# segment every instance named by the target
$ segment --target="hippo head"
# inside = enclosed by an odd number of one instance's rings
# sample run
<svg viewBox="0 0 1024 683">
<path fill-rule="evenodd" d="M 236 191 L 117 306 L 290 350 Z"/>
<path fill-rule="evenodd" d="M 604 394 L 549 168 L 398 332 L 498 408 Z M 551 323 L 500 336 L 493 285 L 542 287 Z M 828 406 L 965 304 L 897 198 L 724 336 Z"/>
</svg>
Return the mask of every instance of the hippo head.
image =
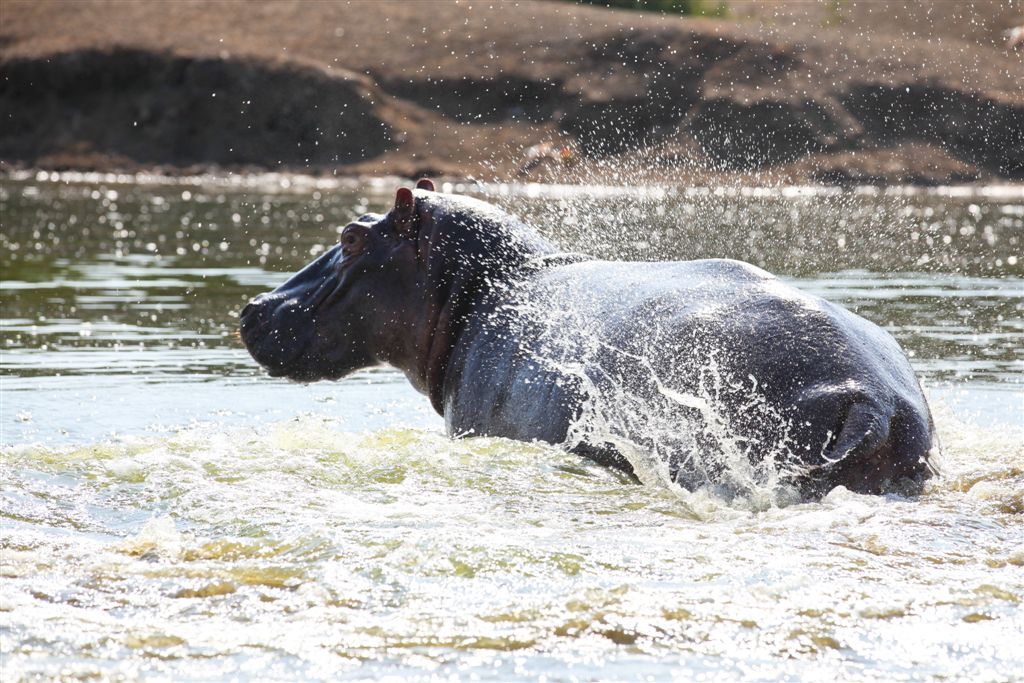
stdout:
<svg viewBox="0 0 1024 683">
<path fill-rule="evenodd" d="M 551 251 L 529 228 L 492 206 L 470 198 L 436 194 L 430 180 L 420 180 L 415 191 L 405 188 L 398 189 L 394 208 L 386 215 L 368 214 L 345 226 L 336 244 L 274 291 L 257 296 L 240 312 L 240 335 L 251 355 L 273 375 L 300 381 L 337 379 L 366 366 L 389 364 L 403 370 L 416 388 L 430 395 L 437 408 L 444 368 L 461 323 L 487 287 L 535 252 Z"/>
<path fill-rule="evenodd" d="M 395 362 L 406 350 L 415 333 L 417 318 L 413 299 L 417 289 L 416 245 L 408 238 L 416 203 L 413 192 L 404 188 L 398 191 L 395 209 L 386 215 L 367 214 L 348 224 L 341 232 L 339 242 L 275 290 L 255 297 L 240 313 L 240 335 L 251 355 L 273 375 L 303 381 L 339 378 L 355 370 L 383 362 Z M 422 189 L 433 189 L 422 182 Z"/>
</svg>

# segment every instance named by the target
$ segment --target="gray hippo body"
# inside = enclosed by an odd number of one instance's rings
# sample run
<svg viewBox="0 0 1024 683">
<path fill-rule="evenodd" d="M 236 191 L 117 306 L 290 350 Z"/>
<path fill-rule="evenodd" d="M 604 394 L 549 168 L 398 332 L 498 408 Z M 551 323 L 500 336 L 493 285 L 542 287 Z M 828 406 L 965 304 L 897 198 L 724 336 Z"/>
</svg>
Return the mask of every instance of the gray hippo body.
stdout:
<svg viewBox="0 0 1024 683">
<path fill-rule="evenodd" d="M 276 374 L 302 380 L 339 377 L 359 367 L 387 362 L 403 370 L 416 387 L 429 395 L 452 436 L 485 435 L 558 444 L 597 461 L 639 475 L 655 468 L 687 489 L 709 484 L 756 484 L 772 478 L 795 484 L 806 496 L 819 495 L 838 485 L 869 493 L 912 489 L 930 476 L 931 421 L 925 398 L 903 352 L 888 333 L 841 307 L 801 292 L 750 264 L 722 259 L 658 263 L 605 262 L 564 255 L 517 220 L 479 201 L 433 193 L 430 185 L 415 194 L 400 190 L 395 209 L 385 216 L 367 216 L 346 228 L 341 243 L 274 292 L 257 297 L 242 313 L 242 336 L 254 357 Z"/>
<path fill-rule="evenodd" d="M 628 471 L 633 466 L 620 455 L 668 445 L 670 452 L 662 453 L 672 479 L 689 488 L 716 481 L 728 464 L 715 455 L 729 441 L 755 463 L 772 456 L 772 466 L 784 466 L 802 488 L 822 492 L 840 483 L 859 491 L 883 492 L 901 480 L 918 481 L 928 472 L 924 457 L 931 443 L 929 412 L 918 383 L 896 342 L 884 330 L 838 306 L 796 290 L 756 267 L 738 261 L 716 260 L 641 264 L 593 261 L 542 269 L 514 290 L 514 299 L 468 327 L 455 350 L 445 385 L 444 414 L 449 433 L 490 435 L 568 445 L 587 456 Z M 648 414 L 634 415 L 599 426 L 601 443 L 575 443 L 568 432 L 596 394 L 604 404 L 596 407 L 605 421 L 614 410 L 655 411 L 662 424 L 645 424 Z M 670 432 L 660 445 L 633 429 Z M 708 411 L 725 433 L 710 433 Z M 687 435 L 672 434 L 672 417 Z"/>
</svg>

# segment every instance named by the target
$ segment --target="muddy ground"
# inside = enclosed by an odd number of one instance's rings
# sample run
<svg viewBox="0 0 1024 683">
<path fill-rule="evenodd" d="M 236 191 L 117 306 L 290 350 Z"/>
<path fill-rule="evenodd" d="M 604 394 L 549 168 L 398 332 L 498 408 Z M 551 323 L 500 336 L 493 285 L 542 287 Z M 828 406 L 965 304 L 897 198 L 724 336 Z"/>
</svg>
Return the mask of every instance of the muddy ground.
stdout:
<svg viewBox="0 0 1024 683">
<path fill-rule="evenodd" d="M 1024 179 L 1024 51 L 1006 47 L 1005 30 L 1024 23 L 1020 3 L 731 3 L 729 19 L 689 19 L 552 1 L 424 2 L 250 2 L 70 0 L 4 0 L 0 7 L 0 164 L 4 168 L 149 171 L 284 170 L 319 174 L 448 175 L 489 179 L 586 180 L 596 175 L 626 181 L 656 179 L 697 182 L 951 183 Z"/>
</svg>

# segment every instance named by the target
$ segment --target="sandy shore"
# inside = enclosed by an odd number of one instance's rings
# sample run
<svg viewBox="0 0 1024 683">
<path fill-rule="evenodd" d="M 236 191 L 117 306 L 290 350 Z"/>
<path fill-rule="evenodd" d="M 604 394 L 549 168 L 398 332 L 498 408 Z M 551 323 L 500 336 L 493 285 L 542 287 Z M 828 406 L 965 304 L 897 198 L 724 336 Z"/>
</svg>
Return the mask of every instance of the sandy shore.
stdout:
<svg viewBox="0 0 1024 683">
<path fill-rule="evenodd" d="M 285 171 L 316 175 L 437 175 L 494 179 L 592 182 L 945 184 L 1024 180 L 1024 57 L 1001 43 L 1002 32 L 1017 21 L 1008 3 L 977 3 L 966 16 L 952 15 L 957 3 L 922 4 L 916 14 L 900 3 L 879 12 L 880 2 L 851 5 L 845 15 L 798 3 L 738 3 L 729 20 L 687 19 L 558 2 L 458 3 L 147 2 L 13 0 L 3 3 L 0 43 L 0 167 L 168 173 Z"/>
</svg>

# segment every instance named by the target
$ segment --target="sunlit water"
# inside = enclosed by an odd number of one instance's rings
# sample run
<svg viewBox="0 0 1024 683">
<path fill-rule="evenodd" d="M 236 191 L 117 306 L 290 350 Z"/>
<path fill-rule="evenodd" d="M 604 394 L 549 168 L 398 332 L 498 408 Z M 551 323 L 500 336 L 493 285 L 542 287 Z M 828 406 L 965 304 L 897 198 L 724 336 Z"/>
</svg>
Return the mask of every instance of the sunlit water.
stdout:
<svg viewBox="0 0 1024 683">
<path fill-rule="evenodd" d="M 1019 188 L 921 191 L 699 190 L 521 187 L 468 188 L 527 216 L 565 247 L 608 257 L 651 259 L 727 256 L 751 261 L 884 325 L 905 345 L 931 399 L 943 450 L 942 473 L 918 499 L 857 496 L 838 489 L 820 502 L 779 506 L 632 482 L 552 448 L 488 439 L 449 440 L 429 406 L 394 370 L 374 369 L 338 382 L 303 386 L 263 377 L 234 337 L 237 311 L 248 297 L 273 286 L 332 242 L 348 218 L 386 205 L 393 183 L 346 184 L 272 178 L 232 184 L 211 179 L 151 185 L 88 177 L 69 184 L 41 177 L 1 183 L 3 267 L 0 543 L 0 644 L 3 678 L 331 679 L 766 680 L 1024 680 L 1024 386 L 1024 262 L 1024 192 Z"/>
</svg>

